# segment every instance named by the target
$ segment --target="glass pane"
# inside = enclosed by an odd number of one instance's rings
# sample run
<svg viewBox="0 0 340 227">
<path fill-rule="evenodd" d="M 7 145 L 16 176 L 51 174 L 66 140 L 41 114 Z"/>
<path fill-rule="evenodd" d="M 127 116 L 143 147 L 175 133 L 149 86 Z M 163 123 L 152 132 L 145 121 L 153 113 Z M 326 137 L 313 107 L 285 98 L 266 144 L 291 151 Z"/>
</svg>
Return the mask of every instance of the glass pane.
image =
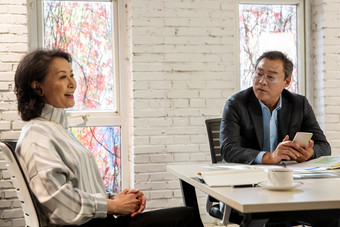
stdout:
<svg viewBox="0 0 340 227">
<path fill-rule="evenodd" d="M 113 30 L 112 23 L 112 19 L 113 7 L 111 2 L 90 2 L 68 1 L 43 1 L 44 28 L 43 35 L 43 46 L 47 48 L 60 48 L 72 54 L 73 60 L 72 66 L 78 86 L 75 96 L 76 104 L 71 110 L 115 110 L 114 79 L 114 57 L 112 34 Z"/>
<path fill-rule="evenodd" d="M 293 92 L 297 92 L 297 43 L 297 5 L 266 5 L 244 4 L 239 4 L 239 21 L 240 43 L 240 70 L 241 90 L 245 89 L 253 85 L 251 77 L 255 67 L 256 59 L 264 52 L 270 50 L 276 50 L 281 51 L 287 54 L 294 64 L 294 68 L 292 77 L 292 81 L 288 89 Z"/>
<path fill-rule="evenodd" d="M 92 151 L 97 161 L 98 167 L 101 173 L 102 177 L 104 183 L 106 188 L 116 193 L 120 192 L 122 188 L 121 173 L 121 127 L 72 127 L 70 130 L 81 143 L 87 148 Z"/>
</svg>

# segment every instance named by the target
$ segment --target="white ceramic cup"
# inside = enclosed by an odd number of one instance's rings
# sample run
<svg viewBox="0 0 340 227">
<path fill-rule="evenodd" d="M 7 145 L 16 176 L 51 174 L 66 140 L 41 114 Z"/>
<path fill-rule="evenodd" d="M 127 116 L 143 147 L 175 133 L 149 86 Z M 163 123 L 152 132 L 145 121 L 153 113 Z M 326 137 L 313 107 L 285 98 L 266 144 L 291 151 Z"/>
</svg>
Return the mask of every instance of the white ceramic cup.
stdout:
<svg viewBox="0 0 340 227">
<path fill-rule="evenodd" d="M 280 187 L 288 187 L 292 185 L 293 183 L 293 172 L 291 169 L 283 168 L 275 168 L 273 169 L 269 169 L 268 172 L 268 178 L 270 182 L 273 186 Z"/>
</svg>

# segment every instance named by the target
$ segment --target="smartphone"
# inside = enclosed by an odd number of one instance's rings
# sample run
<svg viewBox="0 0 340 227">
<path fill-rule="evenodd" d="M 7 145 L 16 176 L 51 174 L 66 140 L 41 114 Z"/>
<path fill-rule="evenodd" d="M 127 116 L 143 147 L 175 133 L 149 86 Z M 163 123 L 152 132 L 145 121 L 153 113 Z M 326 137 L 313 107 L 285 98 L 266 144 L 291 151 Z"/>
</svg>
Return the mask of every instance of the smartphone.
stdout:
<svg viewBox="0 0 340 227">
<path fill-rule="evenodd" d="M 314 133 L 306 132 L 297 132 L 293 140 L 294 141 L 302 147 L 305 148 L 308 144 L 308 143 L 311 138 L 313 134 Z"/>
</svg>

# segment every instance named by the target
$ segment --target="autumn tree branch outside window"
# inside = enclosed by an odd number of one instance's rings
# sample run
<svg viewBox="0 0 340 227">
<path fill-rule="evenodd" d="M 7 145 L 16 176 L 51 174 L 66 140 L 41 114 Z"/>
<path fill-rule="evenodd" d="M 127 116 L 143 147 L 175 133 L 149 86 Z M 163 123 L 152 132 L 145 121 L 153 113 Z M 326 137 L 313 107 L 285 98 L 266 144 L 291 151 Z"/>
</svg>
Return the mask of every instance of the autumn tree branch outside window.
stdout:
<svg viewBox="0 0 340 227">
<path fill-rule="evenodd" d="M 292 60 L 294 64 L 292 79 L 292 81 L 288 89 L 293 92 L 298 92 L 298 70 L 303 69 L 303 65 L 298 65 L 298 56 L 300 56 L 304 53 L 299 53 L 299 40 L 303 34 L 299 34 L 298 26 L 298 7 L 302 7 L 297 4 L 278 4 L 280 3 L 273 4 L 269 1 L 261 1 L 264 3 L 255 3 L 251 4 L 247 3 L 239 3 L 239 16 L 240 70 L 240 86 L 241 90 L 252 86 L 252 77 L 255 67 L 256 59 L 264 52 L 270 50 L 278 50 L 287 54 Z"/>
</svg>

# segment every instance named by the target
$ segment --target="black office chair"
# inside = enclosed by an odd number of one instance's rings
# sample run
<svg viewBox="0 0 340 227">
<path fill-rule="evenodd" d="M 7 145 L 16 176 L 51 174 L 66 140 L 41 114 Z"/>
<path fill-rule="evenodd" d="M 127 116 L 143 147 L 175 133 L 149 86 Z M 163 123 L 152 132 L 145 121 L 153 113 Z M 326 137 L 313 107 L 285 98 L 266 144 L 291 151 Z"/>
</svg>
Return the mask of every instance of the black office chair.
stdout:
<svg viewBox="0 0 340 227">
<path fill-rule="evenodd" d="M 220 143 L 219 139 L 220 133 L 220 128 L 221 118 L 217 118 L 213 119 L 207 119 L 205 122 L 207 130 L 208 137 L 209 143 L 210 148 L 211 158 L 212 163 L 217 163 L 222 161 L 222 158 L 220 148 Z"/>
<path fill-rule="evenodd" d="M 208 137 L 210 149 L 212 163 L 222 162 L 222 158 L 220 152 L 220 148 L 219 135 L 221 118 L 217 118 L 215 119 L 209 119 L 205 121 Z M 223 219 L 223 214 L 221 210 L 220 211 L 220 206 L 219 201 L 214 198 L 210 196 L 208 196 L 206 204 L 206 210 L 209 214 L 211 216 L 221 220 Z"/>
<path fill-rule="evenodd" d="M 224 224 L 234 223 L 235 224 L 240 224 L 243 218 L 241 214 L 230 207 L 226 206 L 216 199 L 210 196 L 208 196 L 206 204 L 206 210 L 209 214 L 209 215 L 218 219 Z M 216 118 L 214 119 L 207 119 L 205 122 L 207 130 L 208 137 L 210 149 L 211 159 L 212 163 L 218 163 L 222 162 L 222 158 L 220 148 L 220 143 L 219 139 L 220 135 L 220 128 L 221 118 Z"/>
</svg>

